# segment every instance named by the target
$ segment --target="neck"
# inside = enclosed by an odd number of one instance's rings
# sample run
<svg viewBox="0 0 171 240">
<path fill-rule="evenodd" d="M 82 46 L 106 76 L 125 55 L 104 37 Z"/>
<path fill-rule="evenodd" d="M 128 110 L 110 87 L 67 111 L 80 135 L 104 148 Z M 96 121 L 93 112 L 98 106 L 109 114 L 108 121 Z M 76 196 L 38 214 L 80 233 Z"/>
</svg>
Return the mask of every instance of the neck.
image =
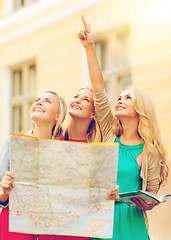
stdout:
<svg viewBox="0 0 171 240">
<path fill-rule="evenodd" d="M 74 119 L 72 117 L 69 123 L 68 130 L 68 134 L 70 139 L 79 140 L 85 140 L 87 135 L 87 131 L 90 123 L 90 120 Z"/>
<path fill-rule="evenodd" d="M 120 137 L 120 141 L 124 144 L 131 145 L 135 145 L 143 142 L 143 141 L 139 135 L 138 132 L 138 119 L 132 118 L 134 119 L 128 118 L 130 119 L 125 119 L 121 121 L 122 123 L 123 132 L 121 136 Z"/>
<path fill-rule="evenodd" d="M 52 127 L 53 126 L 49 126 L 45 125 L 47 126 L 41 125 L 35 125 L 35 127 L 33 131 L 33 135 L 38 138 L 43 139 L 51 139 Z"/>
</svg>

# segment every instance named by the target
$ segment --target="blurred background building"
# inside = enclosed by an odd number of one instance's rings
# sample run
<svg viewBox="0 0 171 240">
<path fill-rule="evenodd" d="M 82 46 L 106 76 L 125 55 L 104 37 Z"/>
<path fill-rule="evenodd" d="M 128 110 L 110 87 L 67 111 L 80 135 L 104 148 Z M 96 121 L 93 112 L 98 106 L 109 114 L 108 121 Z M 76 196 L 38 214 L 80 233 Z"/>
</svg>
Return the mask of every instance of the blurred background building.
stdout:
<svg viewBox="0 0 171 240">
<path fill-rule="evenodd" d="M 105 81 L 105 85 L 113 108 L 118 95 L 127 85 L 133 85 L 146 91 L 151 97 L 155 105 L 163 141 L 168 153 L 168 164 L 171 170 L 171 54 L 171 0 L 165 0 L 45 0 L 0 0 L 0 98 L 0 144 L 10 132 L 17 132 L 26 131 L 33 127 L 33 123 L 30 121 L 29 112 L 30 107 L 36 95 L 44 90 L 54 90 L 69 102 L 73 94 L 79 87 L 89 85 L 89 79 L 85 52 L 77 38 L 77 34 L 82 27 L 80 15 L 84 15 L 91 25 L 94 35 L 97 54 Z M 169 240 L 171 235 L 171 200 L 149 211 L 151 240 Z M 168 185 L 161 190 L 159 194 L 171 193 L 171 177 L 169 177 Z"/>
</svg>

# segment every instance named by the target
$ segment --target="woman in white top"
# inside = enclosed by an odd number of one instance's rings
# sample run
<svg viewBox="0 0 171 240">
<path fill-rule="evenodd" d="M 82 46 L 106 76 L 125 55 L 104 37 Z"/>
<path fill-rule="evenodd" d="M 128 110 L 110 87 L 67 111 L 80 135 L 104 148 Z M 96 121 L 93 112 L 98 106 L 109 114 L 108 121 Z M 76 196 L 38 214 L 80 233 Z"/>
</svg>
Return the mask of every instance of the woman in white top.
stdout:
<svg viewBox="0 0 171 240">
<path fill-rule="evenodd" d="M 63 131 L 62 128 L 62 124 L 66 116 L 67 108 L 65 101 L 54 92 L 50 91 L 46 91 L 39 94 L 31 108 L 31 117 L 35 124 L 35 128 L 27 133 L 37 138 L 44 139 L 60 139 Z M 3 209 L 0 216 L 0 239 L 6 240 L 10 239 L 11 240 L 24 240 L 28 239 L 32 240 L 36 238 L 36 235 L 29 234 L 17 233 L 9 232 L 8 228 L 9 224 L 9 220 L 8 218 L 9 214 L 8 203 L 9 193 L 14 186 L 14 178 L 13 174 L 9 170 L 9 138 L 3 145 L 0 155 L 0 168 L 1 170 L 0 175 L 0 179 L 2 179 L 1 183 L 0 198 L 0 205 Z M 38 239 L 47 239 L 49 240 L 56 239 L 56 236 L 45 235 L 41 235 Z"/>
</svg>

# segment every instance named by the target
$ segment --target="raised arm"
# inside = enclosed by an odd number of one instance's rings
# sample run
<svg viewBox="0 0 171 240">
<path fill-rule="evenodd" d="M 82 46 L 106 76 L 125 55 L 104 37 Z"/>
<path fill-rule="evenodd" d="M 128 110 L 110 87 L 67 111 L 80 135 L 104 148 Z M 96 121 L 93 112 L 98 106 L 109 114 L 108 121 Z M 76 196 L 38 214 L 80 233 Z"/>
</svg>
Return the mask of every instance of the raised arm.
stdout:
<svg viewBox="0 0 171 240">
<path fill-rule="evenodd" d="M 86 51 L 87 59 L 88 66 L 91 83 L 93 90 L 95 93 L 99 92 L 104 89 L 104 81 L 99 64 L 97 58 L 95 48 L 94 46 L 93 35 L 90 29 L 90 25 L 86 22 L 84 17 L 82 16 L 81 16 L 84 27 L 84 30 L 80 30 L 79 34 L 77 35 L 80 40 L 81 44 L 82 44 Z"/>
</svg>

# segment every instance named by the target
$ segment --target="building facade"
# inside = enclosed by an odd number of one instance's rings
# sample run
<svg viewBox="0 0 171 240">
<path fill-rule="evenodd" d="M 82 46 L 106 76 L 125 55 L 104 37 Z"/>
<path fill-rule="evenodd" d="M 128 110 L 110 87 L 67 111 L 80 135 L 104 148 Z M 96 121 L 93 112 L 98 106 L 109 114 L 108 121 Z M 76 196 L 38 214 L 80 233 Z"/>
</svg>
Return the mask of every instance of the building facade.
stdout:
<svg viewBox="0 0 171 240">
<path fill-rule="evenodd" d="M 0 87 L 1 93 L 0 116 L 0 143 L 11 132 L 17 132 L 26 131 L 33 127 L 33 123 L 30 121 L 29 112 L 30 107 L 36 95 L 43 90 L 53 90 L 66 99 L 68 103 L 75 91 L 82 86 L 90 85 L 85 53 L 77 37 L 78 32 L 82 28 L 81 15 L 83 15 L 91 25 L 94 35 L 96 51 L 105 81 L 105 86 L 113 108 L 118 95 L 128 84 L 141 88 L 150 95 L 155 105 L 164 144 L 168 153 L 168 164 L 171 169 L 171 127 L 170 123 L 171 119 L 171 19 L 170 11 L 171 7 L 171 0 L 57 0 L 0 0 Z M 153 209 L 149 214 L 151 240 L 168 240 L 171 233 L 169 226 L 171 217 L 167 214 L 171 209 L 170 201 Z M 169 193 L 171 182 L 170 177 L 168 185 L 162 189 L 160 193 Z"/>
</svg>

